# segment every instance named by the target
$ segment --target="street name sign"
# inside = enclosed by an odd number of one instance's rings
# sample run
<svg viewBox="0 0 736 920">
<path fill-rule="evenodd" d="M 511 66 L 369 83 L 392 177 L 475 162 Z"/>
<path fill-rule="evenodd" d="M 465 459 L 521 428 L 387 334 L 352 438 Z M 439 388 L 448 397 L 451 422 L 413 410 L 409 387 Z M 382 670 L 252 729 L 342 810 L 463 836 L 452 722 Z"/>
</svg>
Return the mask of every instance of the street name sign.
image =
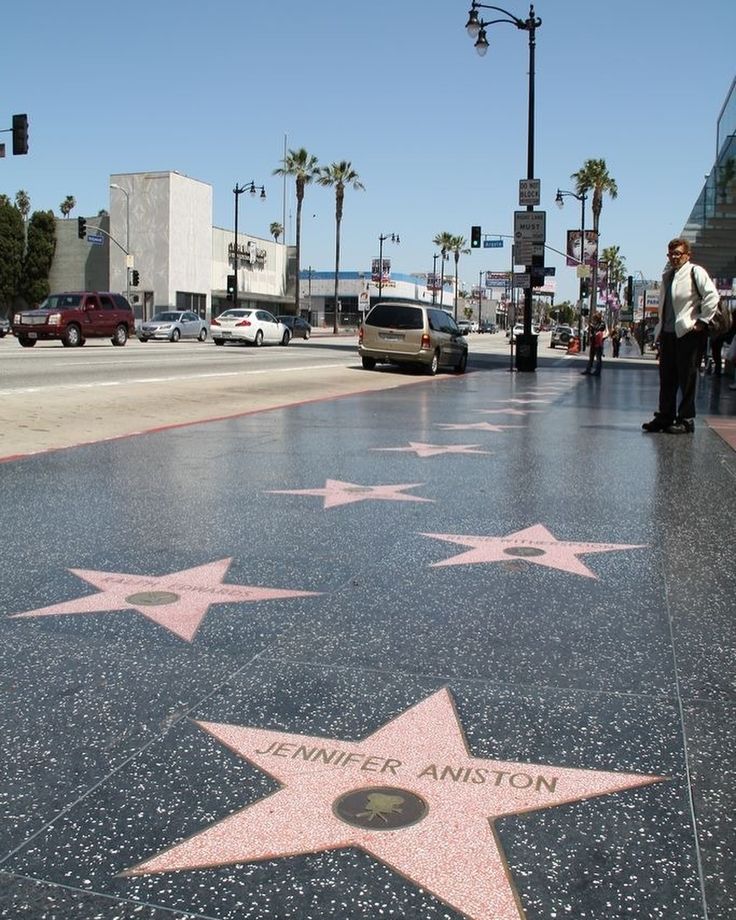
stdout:
<svg viewBox="0 0 736 920">
<path fill-rule="evenodd" d="M 503 240 L 501 239 L 496 240 L 492 239 L 484 239 L 483 244 L 483 248 L 503 248 Z"/>
<path fill-rule="evenodd" d="M 102 245 L 104 241 L 103 235 L 99 234 L 92 234 L 88 233 L 86 239 L 87 237 L 88 242 L 94 245 Z"/>
</svg>

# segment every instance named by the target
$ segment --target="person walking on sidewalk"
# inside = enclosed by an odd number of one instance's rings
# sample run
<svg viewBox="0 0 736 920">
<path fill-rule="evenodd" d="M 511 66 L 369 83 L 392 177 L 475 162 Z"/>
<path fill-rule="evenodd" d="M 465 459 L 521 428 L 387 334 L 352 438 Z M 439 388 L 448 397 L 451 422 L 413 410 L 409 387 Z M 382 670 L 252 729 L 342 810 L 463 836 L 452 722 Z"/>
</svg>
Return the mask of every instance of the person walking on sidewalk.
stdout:
<svg viewBox="0 0 736 920">
<path fill-rule="evenodd" d="M 715 315 L 719 300 L 719 295 L 712 280 L 705 269 L 690 262 L 690 244 L 686 239 L 674 238 L 668 245 L 668 266 L 663 275 L 659 300 L 659 317 L 655 332 L 655 342 L 659 342 L 659 405 L 653 419 L 642 425 L 643 430 L 648 432 L 689 433 L 694 432 L 695 398 L 698 375 L 698 362 L 709 322 Z M 676 400 L 680 393 L 679 406 Z"/>
<path fill-rule="evenodd" d="M 581 372 L 584 375 L 598 376 L 601 372 L 604 343 L 606 336 L 606 327 L 601 313 L 597 312 L 592 316 L 590 327 L 591 342 L 587 369 Z M 595 362 L 595 369 L 592 368 Z"/>
</svg>

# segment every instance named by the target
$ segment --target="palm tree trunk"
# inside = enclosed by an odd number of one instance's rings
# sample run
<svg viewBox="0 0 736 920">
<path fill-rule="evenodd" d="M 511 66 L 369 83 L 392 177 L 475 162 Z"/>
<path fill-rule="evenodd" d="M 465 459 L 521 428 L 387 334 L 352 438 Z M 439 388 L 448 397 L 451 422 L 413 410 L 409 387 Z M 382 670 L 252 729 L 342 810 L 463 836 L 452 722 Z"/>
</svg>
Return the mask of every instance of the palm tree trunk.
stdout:
<svg viewBox="0 0 736 920">
<path fill-rule="evenodd" d="M 339 330 L 338 327 L 338 300 L 339 278 L 340 250 L 340 231 L 341 219 L 337 216 L 336 222 L 335 276 L 334 293 L 334 313 L 333 334 L 337 334 Z"/>
<path fill-rule="evenodd" d="M 295 243 L 296 253 L 296 275 L 295 306 L 295 315 L 300 316 L 300 261 L 301 239 L 301 218 L 303 198 L 303 188 L 300 195 L 297 188 L 296 234 L 296 239 Z"/>
</svg>

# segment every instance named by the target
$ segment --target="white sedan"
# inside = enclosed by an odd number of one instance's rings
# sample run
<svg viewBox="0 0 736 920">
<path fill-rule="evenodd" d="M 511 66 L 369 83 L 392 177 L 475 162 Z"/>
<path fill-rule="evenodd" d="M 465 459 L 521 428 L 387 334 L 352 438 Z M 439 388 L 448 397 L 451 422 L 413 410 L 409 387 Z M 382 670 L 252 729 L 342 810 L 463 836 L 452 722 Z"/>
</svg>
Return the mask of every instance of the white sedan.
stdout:
<svg viewBox="0 0 736 920">
<path fill-rule="evenodd" d="M 210 320 L 210 333 L 215 344 L 220 346 L 229 341 L 244 344 L 252 344 L 258 347 L 265 344 L 275 344 L 288 345 L 291 337 L 290 330 L 273 315 L 266 310 L 249 308 L 231 308 Z"/>
</svg>

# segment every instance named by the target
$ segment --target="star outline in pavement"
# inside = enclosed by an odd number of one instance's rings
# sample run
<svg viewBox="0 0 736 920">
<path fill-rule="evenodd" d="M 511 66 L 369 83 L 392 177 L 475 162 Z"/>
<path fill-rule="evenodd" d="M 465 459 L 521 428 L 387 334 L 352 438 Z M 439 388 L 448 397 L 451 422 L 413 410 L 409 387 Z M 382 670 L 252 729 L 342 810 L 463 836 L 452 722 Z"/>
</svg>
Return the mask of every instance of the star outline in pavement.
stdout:
<svg viewBox="0 0 736 920">
<path fill-rule="evenodd" d="M 323 509 L 369 500 L 399 501 L 410 502 L 433 502 L 434 500 L 418 496 L 402 494 L 403 490 L 419 487 L 425 483 L 393 484 L 382 484 L 371 486 L 362 485 L 339 480 L 327 479 L 324 488 L 306 489 L 293 489 L 267 490 L 271 494 L 303 495 L 310 496 L 324 496 Z"/>
<path fill-rule="evenodd" d="M 195 724 L 218 742 L 279 784 L 279 788 L 119 873 L 121 877 L 186 870 L 207 869 L 352 847 L 358 848 L 472 920 L 524 920 L 524 912 L 494 824 L 499 818 L 574 803 L 663 781 L 666 776 L 604 771 L 473 756 L 449 689 L 444 687 L 403 711 L 358 742 L 229 724 L 194 720 Z M 334 806 L 348 791 L 367 790 L 381 782 L 372 771 L 361 780 L 346 772 L 348 761 L 334 767 L 297 758 L 288 748 L 304 751 L 310 744 L 343 746 L 339 757 L 363 758 L 363 764 L 391 763 L 394 770 L 405 765 L 415 776 L 401 776 L 394 791 L 426 798 L 430 807 L 418 822 L 385 832 L 374 826 L 360 828 L 341 820 Z M 432 757 L 454 763 L 457 773 L 475 771 L 473 781 L 440 780 Z M 549 772 L 538 777 L 534 793 L 539 801 L 526 802 L 523 793 L 536 770 Z M 476 783 L 480 772 L 495 779 Z M 384 756 L 387 750 L 407 760 Z M 320 828 L 308 821 L 315 816 Z"/>
<path fill-rule="evenodd" d="M 191 643 L 211 605 L 219 603 L 251 602 L 318 595 L 319 592 L 230 584 L 222 582 L 232 561 L 231 556 L 216 561 L 159 576 L 152 576 L 71 568 L 67 571 L 98 589 L 98 593 L 85 595 L 37 609 L 9 615 L 14 619 L 80 614 L 100 614 L 133 610 L 182 639 Z"/>
<path fill-rule="evenodd" d="M 423 458 L 444 454 L 488 454 L 491 452 L 481 449 L 479 444 L 449 445 L 439 445 L 422 442 L 416 442 L 410 441 L 409 446 L 403 447 L 394 447 L 370 448 L 374 451 L 393 452 L 414 452 L 418 457 Z"/>
<path fill-rule="evenodd" d="M 440 561 L 431 563 L 431 567 L 438 567 L 467 564 L 498 562 L 522 561 L 598 580 L 598 576 L 576 557 L 580 555 L 632 549 L 646 548 L 647 544 L 626 544 L 588 543 L 559 540 L 542 524 L 537 524 L 500 537 L 491 536 L 424 533 L 419 535 L 471 548 L 464 552 Z"/>
<path fill-rule="evenodd" d="M 517 429 L 525 427 L 520 425 L 505 425 L 503 424 L 497 425 L 490 422 L 482 421 L 481 422 L 461 423 L 437 423 L 437 427 L 446 430 L 474 430 L 492 432 L 503 432 L 509 429 Z"/>
</svg>

